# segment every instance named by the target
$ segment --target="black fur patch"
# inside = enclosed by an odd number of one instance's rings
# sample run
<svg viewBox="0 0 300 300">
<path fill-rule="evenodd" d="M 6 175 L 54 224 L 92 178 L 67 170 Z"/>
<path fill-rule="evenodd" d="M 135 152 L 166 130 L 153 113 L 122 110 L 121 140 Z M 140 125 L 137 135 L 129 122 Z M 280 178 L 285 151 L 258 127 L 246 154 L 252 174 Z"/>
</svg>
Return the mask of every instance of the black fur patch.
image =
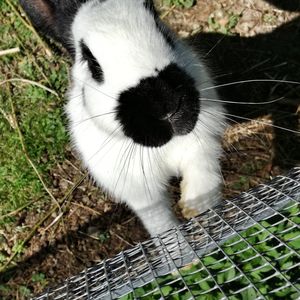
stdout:
<svg viewBox="0 0 300 300">
<path fill-rule="evenodd" d="M 197 121 L 200 110 L 199 93 L 195 87 L 194 80 L 184 71 L 175 64 L 171 64 L 159 72 L 157 76 L 142 79 L 138 85 L 121 93 L 119 97 L 119 104 L 117 108 L 117 119 L 121 122 L 125 135 L 133 139 L 135 142 L 148 147 L 158 147 L 167 143 L 175 135 L 182 135 L 190 133 L 193 129 Z"/>
<path fill-rule="evenodd" d="M 100 83 L 103 82 L 104 78 L 103 77 L 103 72 L 101 67 L 96 59 L 93 55 L 92 53 L 85 43 L 81 39 L 80 43 L 82 58 L 85 62 L 86 60 L 88 64 L 88 67 L 91 73 L 93 78 Z"/>
<path fill-rule="evenodd" d="M 143 3 L 145 8 L 151 12 L 155 18 L 155 19 L 159 18 L 159 17 L 154 5 L 153 0 L 144 0 L 144 2 Z"/>
<path fill-rule="evenodd" d="M 157 20 L 156 23 L 159 30 L 165 39 L 169 46 L 173 49 L 175 48 L 175 44 L 173 36 L 173 33 L 159 20 Z"/>
</svg>

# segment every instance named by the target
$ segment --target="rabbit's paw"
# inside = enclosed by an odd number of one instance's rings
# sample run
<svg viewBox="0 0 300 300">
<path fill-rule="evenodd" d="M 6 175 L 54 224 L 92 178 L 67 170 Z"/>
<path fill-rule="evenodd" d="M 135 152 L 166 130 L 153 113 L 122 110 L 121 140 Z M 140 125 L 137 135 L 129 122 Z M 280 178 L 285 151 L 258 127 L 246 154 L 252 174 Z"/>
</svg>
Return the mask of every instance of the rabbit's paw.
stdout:
<svg viewBox="0 0 300 300">
<path fill-rule="evenodd" d="M 194 182 L 188 181 L 183 179 L 181 183 L 181 198 L 179 202 L 179 206 L 182 210 L 182 213 L 185 218 L 189 218 L 194 217 L 203 212 L 219 204 L 221 200 L 222 196 L 221 189 L 221 184 L 217 183 L 213 184 L 210 182 L 206 182 L 202 179 L 192 181 Z"/>
</svg>

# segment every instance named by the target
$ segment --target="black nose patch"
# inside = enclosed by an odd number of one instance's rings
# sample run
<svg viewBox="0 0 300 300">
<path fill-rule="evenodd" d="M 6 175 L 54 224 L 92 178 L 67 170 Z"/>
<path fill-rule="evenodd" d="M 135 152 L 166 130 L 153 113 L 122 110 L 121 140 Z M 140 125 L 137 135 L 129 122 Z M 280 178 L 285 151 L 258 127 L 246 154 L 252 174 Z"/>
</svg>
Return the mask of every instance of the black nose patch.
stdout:
<svg viewBox="0 0 300 300">
<path fill-rule="evenodd" d="M 192 131 L 197 121 L 200 107 L 199 93 L 195 87 L 195 82 L 187 73 L 175 64 L 172 63 L 162 70 L 155 76 L 142 79 L 136 87 L 133 87 L 121 93 L 119 97 L 119 103 L 117 110 L 116 118 L 120 121 L 125 135 L 133 139 L 135 143 L 150 147 L 159 147 L 170 141 L 174 135 L 180 135 L 187 134 Z"/>
</svg>

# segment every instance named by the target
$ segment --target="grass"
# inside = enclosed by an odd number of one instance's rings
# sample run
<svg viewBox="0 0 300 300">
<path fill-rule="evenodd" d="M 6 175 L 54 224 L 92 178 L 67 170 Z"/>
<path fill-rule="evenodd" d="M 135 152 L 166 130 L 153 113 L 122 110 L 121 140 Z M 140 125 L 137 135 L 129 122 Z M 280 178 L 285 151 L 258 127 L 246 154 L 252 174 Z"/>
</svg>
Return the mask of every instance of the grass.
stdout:
<svg viewBox="0 0 300 300">
<path fill-rule="evenodd" d="M 18 47 L 21 51 L 0 56 L 0 80 L 1 84 L 0 105 L 0 130 L 1 134 L 0 145 L 0 238 L 4 242 L 0 246 L 0 266 L 5 264 L 10 254 L 6 249 L 12 245 L 5 245 L 5 237 L 1 233 L 5 231 L 12 235 L 18 236 L 20 232 L 27 233 L 29 228 L 14 225 L 16 220 L 13 212 L 22 209 L 28 209 L 36 208 L 51 200 L 43 184 L 47 185 L 51 182 L 50 171 L 56 164 L 65 158 L 65 149 L 68 140 L 65 117 L 63 113 L 64 95 L 68 82 L 68 63 L 60 56 L 50 51 L 36 34 L 20 11 L 16 1 L 0 1 L 0 18 L 4 25 L 0 26 L 1 50 Z M 22 244 L 19 240 L 15 240 L 13 250 L 22 252 L 18 245 Z M 4 83 L 7 79 L 17 79 L 18 81 Z"/>
</svg>

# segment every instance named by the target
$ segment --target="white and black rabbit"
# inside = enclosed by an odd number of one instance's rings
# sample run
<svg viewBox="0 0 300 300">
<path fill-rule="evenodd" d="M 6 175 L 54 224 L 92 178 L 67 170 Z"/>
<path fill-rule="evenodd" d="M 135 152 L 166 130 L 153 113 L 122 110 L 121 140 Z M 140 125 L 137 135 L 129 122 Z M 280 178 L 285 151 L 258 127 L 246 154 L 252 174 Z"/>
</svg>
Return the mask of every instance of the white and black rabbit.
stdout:
<svg viewBox="0 0 300 300">
<path fill-rule="evenodd" d="M 220 139 L 224 129 L 225 119 L 222 115 L 224 109 L 220 103 L 205 101 L 200 99 L 218 99 L 204 59 L 187 45 L 178 39 L 159 19 L 152 2 L 147 0 L 20 0 L 22 5 L 38 29 L 59 41 L 69 50 L 74 59 L 66 109 L 70 124 L 69 128 L 75 145 L 83 161 L 98 184 L 110 193 L 118 201 L 125 202 L 139 217 L 152 236 L 179 224 L 171 209 L 166 187 L 171 176 L 182 176 L 181 191 L 181 206 L 200 213 L 218 203 L 221 193 L 221 178 L 219 160 L 221 153 Z"/>
</svg>

